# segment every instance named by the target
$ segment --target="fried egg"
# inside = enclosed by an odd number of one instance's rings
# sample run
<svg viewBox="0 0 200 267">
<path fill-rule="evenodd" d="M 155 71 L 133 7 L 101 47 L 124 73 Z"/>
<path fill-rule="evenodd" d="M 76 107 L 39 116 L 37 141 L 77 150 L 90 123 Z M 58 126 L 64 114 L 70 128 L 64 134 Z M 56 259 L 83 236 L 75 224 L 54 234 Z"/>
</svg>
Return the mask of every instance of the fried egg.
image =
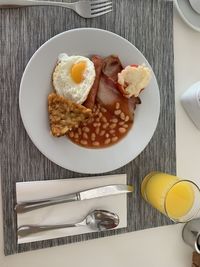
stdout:
<svg viewBox="0 0 200 267">
<path fill-rule="evenodd" d="M 76 103 L 81 104 L 86 100 L 95 79 L 95 68 L 93 62 L 87 58 L 82 56 L 69 56 L 66 54 L 61 54 L 58 59 L 58 63 L 54 70 L 53 77 L 53 85 L 58 95 L 60 95 Z"/>
</svg>

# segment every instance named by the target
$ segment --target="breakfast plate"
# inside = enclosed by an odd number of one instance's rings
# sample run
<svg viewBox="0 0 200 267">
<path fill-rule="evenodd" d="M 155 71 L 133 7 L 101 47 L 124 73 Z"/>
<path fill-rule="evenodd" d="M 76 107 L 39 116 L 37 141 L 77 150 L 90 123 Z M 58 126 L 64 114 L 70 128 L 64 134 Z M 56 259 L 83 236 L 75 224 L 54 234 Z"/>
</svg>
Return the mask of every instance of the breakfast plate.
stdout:
<svg viewBox="0 0 200 267">
<path fill-rule="evenodd" d="M 19 97 L 19 104 L 22 121 L 27 132 L 32 141 L 40 151 L 51 161 L 62 167 L 76 172 L 85 173 L 102 173 L 114 170 L 123 166 L 134 159 L 145 149 L 152 137 L 156 129 L 160 111 L 160 99 L 159 90 L 156 78 L 150 65 L 143 55 L 135 46 L 125 39 L 111 32 L 99 29 L 91 28 L 81 28 L 67 31 L 57 35 L 49 40 L 37 50 L 30 60 L 25 70 L 21 81 Z M 50 133 L 48 114 L 47 98 L 52 91 L 52 71 L 56 64 L 58 55 L 65 52 L 69 55 L 79 55 L 89 57 L 92 55 L 100 55 L 103 57 L 110 55 L 119 55 L 123 66 L 133 64 L 144 64 L 151 69 L 152 76 L 149 84 L 140 95 L 141 103 L 135 111 L 134 122 L 133 126 L 125 137 L 119 142 L 109 147 L 98 149 L 91 149 L 79 146 L 70 141 L 67 137 L 54 138 Z"/>
</svg>

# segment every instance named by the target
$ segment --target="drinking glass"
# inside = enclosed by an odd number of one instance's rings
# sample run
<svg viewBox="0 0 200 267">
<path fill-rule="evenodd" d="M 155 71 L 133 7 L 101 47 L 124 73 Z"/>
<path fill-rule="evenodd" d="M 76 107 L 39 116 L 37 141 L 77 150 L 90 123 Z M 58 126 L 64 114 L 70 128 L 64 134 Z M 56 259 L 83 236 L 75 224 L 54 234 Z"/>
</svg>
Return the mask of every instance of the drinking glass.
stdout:
<svg viewBox="0 0 200 267">
<path fill-rule="evenodd" d="M 198 186 L 193 182 L 189 180 L 184 180 L 176 176 L 160 172 L 151 172 L 143 179 L 141 187 L 141 192 L 144 199 L 155 208 L 175 222 L 185 222 L 189 221 L 197 215 L 200 209 L 200 191 Z"/>
</svg>

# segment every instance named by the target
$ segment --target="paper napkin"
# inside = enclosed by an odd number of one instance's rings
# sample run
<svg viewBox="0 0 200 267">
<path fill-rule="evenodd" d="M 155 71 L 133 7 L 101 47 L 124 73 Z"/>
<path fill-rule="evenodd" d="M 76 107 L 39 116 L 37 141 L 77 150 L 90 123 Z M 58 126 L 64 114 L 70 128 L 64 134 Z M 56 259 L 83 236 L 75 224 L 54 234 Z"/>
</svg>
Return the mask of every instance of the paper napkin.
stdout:
<svg viewBox="0 0 200 267">
<path fill-rule="evenodd" d="M 31 224 L 51 224 L 74 223 L 81 221 L 89 212 L 95 209 L 103 209 L 119 214 L 120 222 L 117 228 L 123 228 L 127 226 L 127 194 L 118 194 L 120 195 L 109 196 L 105 197 L 73 202 L 60 204 L 36 210 L 26 213 L 17 215 L 17 223 L 18 227 L 22 225 Z M 65 179 L 51 180 L 28 182 L 22 182 L 16 183 L 16 188 L 17 202 L 53 197 L 60 195 L 72 193 L 90 188 L 113 184 L 127 184 L 127 179 L 125 174 L 117 174 L 119 175 L 97 176 L 99 177 L 81 178 Z M 18 244 L 44 240 L 76 235 L 93 232 L 88 226 L 80 227 L 66 228 L 42 232 L 25 237 L 18 237 Z"/>
</svg>

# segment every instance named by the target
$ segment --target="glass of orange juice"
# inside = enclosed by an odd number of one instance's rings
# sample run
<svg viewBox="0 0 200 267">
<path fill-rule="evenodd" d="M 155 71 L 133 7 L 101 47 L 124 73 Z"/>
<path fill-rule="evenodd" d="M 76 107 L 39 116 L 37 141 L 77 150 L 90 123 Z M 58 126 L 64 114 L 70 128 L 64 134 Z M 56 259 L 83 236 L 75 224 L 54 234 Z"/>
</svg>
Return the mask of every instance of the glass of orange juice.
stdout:
<svg viewBox="0 0 200 267">
<path fill-rule="evenodd" d="M 186 222 L 190 220 L 195 217 L 198 213 L 200 209 L 200 190 L 198 186 L 194 182 L 187 180 L 182 180 L 176 176 L 160 172 L 151 172 L 142 180 L 141 190 L 143 198 L 155 208 L 167 216 L 171 219 L 176 222 Z"/>
</svg>

